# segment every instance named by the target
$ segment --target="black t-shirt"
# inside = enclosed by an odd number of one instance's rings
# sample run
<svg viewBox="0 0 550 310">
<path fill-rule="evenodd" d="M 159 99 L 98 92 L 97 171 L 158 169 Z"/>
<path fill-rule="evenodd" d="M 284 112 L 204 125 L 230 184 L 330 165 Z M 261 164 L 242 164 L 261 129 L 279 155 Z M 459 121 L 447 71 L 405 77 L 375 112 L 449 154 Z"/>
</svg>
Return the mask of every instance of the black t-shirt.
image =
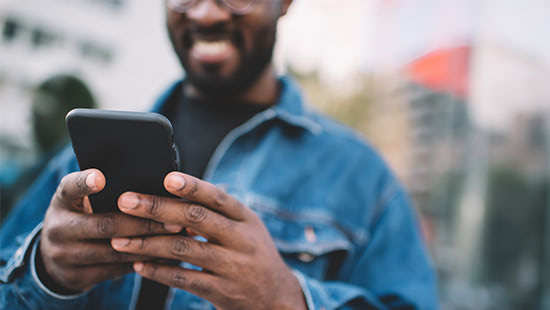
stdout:
<svg viewBox="0 0 550 310">
<path fill-rule="evenodd" d="M 212 155 L 223 138 L 232 130 L 245 122 L 256 114 L 268 108 L 271 105 L 260 105 L 252 103 L 232 102 L 220 100 L 205 100 L 185 97 L 182 89 L 175 91 L 168 100 L 162 113 L 172 122 L 175 142 L 180 154 L 181 171 L 201 179 Z M 169 287 L 143 278 L 136 309 L 163 309 Z"/>
<path fill-rule="evenodd" d="M 210 100 L 206 100 L 184 97 L 181 91 L 178 98 L 179 103 L 171 107 L 172 110 L 168 117 L 173 124 L 174 130 L 174 138 L 180 154 L 182 172 L 192 175 L 199 178 L 202 178 L 210 158 L 221 141 L 231 130 L 242 124 L 259 112 L 265 110 L 268 106 L 248 103 L 216 101 Z"/>
</svg>

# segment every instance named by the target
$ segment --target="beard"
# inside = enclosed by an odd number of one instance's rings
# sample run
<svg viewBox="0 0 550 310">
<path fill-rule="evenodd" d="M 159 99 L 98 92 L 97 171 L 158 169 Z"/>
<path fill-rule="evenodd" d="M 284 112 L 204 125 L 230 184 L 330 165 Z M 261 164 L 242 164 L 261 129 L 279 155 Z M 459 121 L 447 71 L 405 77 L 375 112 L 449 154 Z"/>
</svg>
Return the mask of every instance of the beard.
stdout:
<svg viewBox="0 0 550 310">
<path fill-rule="evenodd" d="M 190 29 L 183 33 L 183 47 L 184 51 L 179 50 L 173 33 L 169 32 L 171 41 L 180 62 L 186 73 L 186 81 L 192 84 L 200 91 L 210 97 L 224 97 L 236 95 L 243 92 L 253 84 L 260 76 L 271 62 L 274 48 L 276 33 L 276 26 L 274 25 L 266 25 L 254 33 L 253 44 L 250 51 L 245 51 L 243 36 L 237 31 L 231 32 L 231 40 L 238 50 L 240 55 L 238 64 L 236 68 L 231 74 L 224 76 L 219 76 L 220 66 L 216 64 L 203 65 L 203 70 L 206 73 L 198 73 L 192 70 L 189 61 L 188 53 L 189 49 L 192 44 L 191 37 L 191 32 L 195 31 L 204 33 L 213 34 L 227 32 L 222 26 L 215 26 L 210 29 Z"/>
</svg>

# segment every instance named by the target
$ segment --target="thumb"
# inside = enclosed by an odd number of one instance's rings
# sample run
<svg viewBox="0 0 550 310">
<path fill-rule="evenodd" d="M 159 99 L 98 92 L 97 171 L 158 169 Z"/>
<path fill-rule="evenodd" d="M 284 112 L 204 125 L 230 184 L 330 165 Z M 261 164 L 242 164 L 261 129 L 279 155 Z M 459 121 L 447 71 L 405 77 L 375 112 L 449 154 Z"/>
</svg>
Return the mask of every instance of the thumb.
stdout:
<svg viewBox="0 0 550 310">
<path fill-rule="evenodd" d="M 84 206 L 84 198 L 91 194 L 101 191 L 105 186 L 105 178 L 101 171 L 94 169 L 90 169 L 72 173 L 65 176 L 61 181 L 57 189 L 52 202 L 55 206 L 67 209 L 75 209 L 82 210 Z"/>
</svg>

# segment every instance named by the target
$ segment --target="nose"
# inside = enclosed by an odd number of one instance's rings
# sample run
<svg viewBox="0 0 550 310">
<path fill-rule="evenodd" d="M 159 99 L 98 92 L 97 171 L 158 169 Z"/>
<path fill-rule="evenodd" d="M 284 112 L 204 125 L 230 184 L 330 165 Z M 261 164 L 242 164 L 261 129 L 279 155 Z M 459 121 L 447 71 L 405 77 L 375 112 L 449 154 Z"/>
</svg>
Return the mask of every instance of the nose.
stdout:
<svg viewBox="0 0 550 310">
<path fill-rule="evenodd" d="M 218 4 L 216 0 L 203 0 L 198 2 L 196 5 L 188 9 L 187 14 L 187 18 L 202 26 L 207 27 L 215 25 L 221 23 L 229 21 L 231 18 L 231 13 L 226 9 Z"/>
</svg>

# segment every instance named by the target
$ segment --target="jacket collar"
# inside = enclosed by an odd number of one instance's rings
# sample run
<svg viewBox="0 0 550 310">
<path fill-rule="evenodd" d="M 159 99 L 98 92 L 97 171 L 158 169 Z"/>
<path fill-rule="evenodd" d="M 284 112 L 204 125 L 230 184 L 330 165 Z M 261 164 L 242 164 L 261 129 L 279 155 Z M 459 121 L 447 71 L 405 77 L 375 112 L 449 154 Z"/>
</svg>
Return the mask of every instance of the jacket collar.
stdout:
<svg viewBox="0 0 550 310">
<path fill-rule="evenodd" d="M 288 76 L 283 76 L 278 79 L 281 84 L 281 93 L 277 103 L 272 107 L 262 112 L 273 116 L 267 118 L 276 118 L 291 126 L 305 129 L 314 134 L 318 134 L 321 130 L 321 126 L 311 117 L 311 113 L 307 108 L 302 94 L 296 81 L 292 78 Z M 159 113 L 175 91 L 180 91 L 183 80 L 179 80 L 170 86 L 159 98 L 153 106 L 152 111 Z"/>
</svg>

